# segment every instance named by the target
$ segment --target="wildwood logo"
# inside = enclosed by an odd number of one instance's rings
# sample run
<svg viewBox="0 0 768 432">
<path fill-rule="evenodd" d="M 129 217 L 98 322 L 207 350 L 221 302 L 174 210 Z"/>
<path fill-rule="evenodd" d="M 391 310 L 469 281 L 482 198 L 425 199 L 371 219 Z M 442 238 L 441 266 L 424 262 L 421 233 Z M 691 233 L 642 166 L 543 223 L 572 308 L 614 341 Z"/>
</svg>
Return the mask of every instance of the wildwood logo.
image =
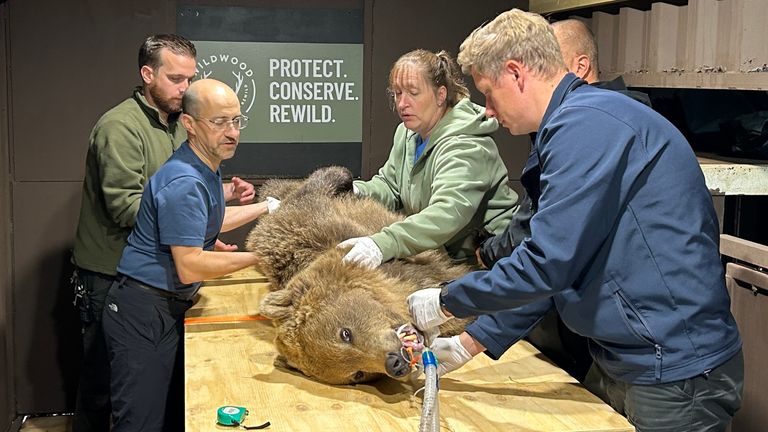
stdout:
<svg viewBox="0 0 768 432">
<path fill-rule="evenodd" d="M 197 67 L 196 71 L 198 79 L 213 78 L 229 84 L 238 96 L 243 114 L 249 113 L 254 103 L 256 95 L 256 89 L 253 69 L 245 62 L 236 56 L 228 53 L 215 53 L 202 58 L 198 57 Z"/>
</svg>

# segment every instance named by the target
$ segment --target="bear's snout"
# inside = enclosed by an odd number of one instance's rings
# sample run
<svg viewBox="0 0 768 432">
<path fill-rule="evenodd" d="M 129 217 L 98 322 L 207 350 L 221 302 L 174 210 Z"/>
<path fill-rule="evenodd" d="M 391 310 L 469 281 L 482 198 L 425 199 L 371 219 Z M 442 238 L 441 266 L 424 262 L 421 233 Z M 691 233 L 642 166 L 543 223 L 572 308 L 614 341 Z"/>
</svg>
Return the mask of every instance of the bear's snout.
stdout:
<svg viewBox="0 0 768 432">
<path fill-rule="evenodd" d="M 411 370 L 409 363 L 398 353 L 391 352 L 387 354 L 386 365 L 386 371 L 389 376 L 396 378 L 401 378 L 409 374 Z"/>
</svg>

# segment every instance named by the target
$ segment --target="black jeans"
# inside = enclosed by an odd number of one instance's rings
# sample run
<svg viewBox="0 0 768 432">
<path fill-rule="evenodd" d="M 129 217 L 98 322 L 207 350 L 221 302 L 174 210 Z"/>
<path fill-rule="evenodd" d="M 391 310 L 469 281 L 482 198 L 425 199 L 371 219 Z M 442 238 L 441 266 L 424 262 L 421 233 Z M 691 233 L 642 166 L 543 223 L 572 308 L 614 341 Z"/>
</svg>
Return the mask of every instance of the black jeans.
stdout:
<svg viewBox="0 0 768 432">
<path fill-rule="evenodd" d="M 114 280 L 113 276 L 78 268 L 77 273 L 79 281 L 83 289 L 77 298 L 76 305 L 78 309 L 81 322 L 83 350 L 73 427 L 73 432 L 109 432 L 111 407 L 110 402 L 110 371 L 101 320 L 105 297 Z"/>
<path fill-rule="evenodd" d="M 744 378 L 743 354 L 741 349 L 735 356 L 708 373 L 679 381 L 654 385 L 635 385 L 612 379 L 594 362 L 585 380 L 584 385 L 629 420 L 638 432 L 660 431 L 679 432 L 706 432 L 725 431 L 730 423 L 733 416 L 741 406 Z"/>
<path fill-rule="evenodd" d="M 193 301 L 164 297 L 152 291 L 122 284 L 116 280 L 107 295 L 103 315 L 103 325 L 111 366 L 111 380 L 113 432 L 142 431 L 142 432 L 183 430 L 183 419 L 167 412 L 166 404 L 178 407 L 179 400 L 183 405 L 183 381 L 177 379 L 183 374 L 183 368 L 178 368 L 179 350 L 182 344 L 184 314 L 192 305 Z M 172 388 L 172 379 L 181 385 Z M 166 415 L 172 415 L 174 419 L 165 419 Z"/>
</svg>

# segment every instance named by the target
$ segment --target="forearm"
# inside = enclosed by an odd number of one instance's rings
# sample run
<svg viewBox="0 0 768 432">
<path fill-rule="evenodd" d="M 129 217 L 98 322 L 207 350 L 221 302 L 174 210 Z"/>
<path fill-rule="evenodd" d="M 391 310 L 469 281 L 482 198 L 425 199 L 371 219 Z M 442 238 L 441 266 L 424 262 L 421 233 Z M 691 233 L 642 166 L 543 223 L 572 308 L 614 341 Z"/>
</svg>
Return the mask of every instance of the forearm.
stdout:
<svg viewBox="0 0 768 432">
<path fill-rule="evenodd" d="M 459 335 L 459 339 L 464 348 L 474 357 L 478 354 L 486 351 L 486 348 L 479 342 L 473 338 L 468 332 L 463 332 Z"/>
<path fill-rule="evenodd" d="M 187 284 L 201 281 L 215 277 L 222 276 L 249 266 L 254 265 L 259 261 L 253 252 L 223 252 L 205 251 L 199 248 L 193 248 L 176 246 L 172 246 L 172 252 L 177 273 L 181 282 Z"/>
<path fill-rule="evenodd" d="M 238 206 L 227 206 L 221 230 L 223 233 L 239 227 L 254 220 L 264 214 L 268 213 L 268 209 L 266 201 L 258 203 Z"/>
<path fill-rule="evenodd" d="M 224 198 L 225 202 L 229 202 L 237 198 L 235 194 L 235 190 L 234 183 L 230 182 L 226 183 L 222 184 Z"/>
</svg>

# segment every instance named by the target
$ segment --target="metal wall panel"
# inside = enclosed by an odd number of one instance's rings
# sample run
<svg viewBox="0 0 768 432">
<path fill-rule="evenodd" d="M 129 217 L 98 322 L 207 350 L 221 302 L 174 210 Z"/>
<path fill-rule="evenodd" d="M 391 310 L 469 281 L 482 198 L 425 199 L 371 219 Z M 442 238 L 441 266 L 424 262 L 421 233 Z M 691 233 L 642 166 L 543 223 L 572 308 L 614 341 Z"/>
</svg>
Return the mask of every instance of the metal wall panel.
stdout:
<svg viewBox="0 0 768 432">
<path fill-rule="evenodd" d="M 0 2 L 0 177 L 0 429 L 11 422 L 15 415 L 15 409 L 13 403 L 13 369 L 11 339 L 12 329 L 10 321 L 11 313 L 11 248 L 10 199 L 9 178 L 10 174 L 9 157 L 9 133 L 7 85 L 8 58 L 7 54 L 8 10 L 6 3 Z"/>
</svg>

